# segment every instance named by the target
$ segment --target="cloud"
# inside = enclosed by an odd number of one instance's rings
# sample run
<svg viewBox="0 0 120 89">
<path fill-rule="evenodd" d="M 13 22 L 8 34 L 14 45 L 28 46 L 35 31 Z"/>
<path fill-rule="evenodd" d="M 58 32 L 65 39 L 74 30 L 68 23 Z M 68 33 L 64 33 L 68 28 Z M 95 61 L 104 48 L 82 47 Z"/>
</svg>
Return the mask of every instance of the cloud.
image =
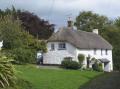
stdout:
<svg viewBox="0 0 120 89">
<path fill-rule="evenodd" d="M 68 15 L 72 13 L 72 17 L 75 18 L 79 13 L 79 12 L 84 10 L 91 11 L 95 12 L 102 15 L 105 15 L 111 18 L 116 18 L 114 17 L 120 16 L 120 0 L 0 0 L 0 8 L 3 9 L 11 7 L 13 5 L 17 8 L 31 11 L 32 12 L 33 12 L 39 16 L 48 20 L 51 20 L 49 21 L 58 25 L 56 26 L 60 26 L 64 25 L 68 16 Z"/>
</svg>

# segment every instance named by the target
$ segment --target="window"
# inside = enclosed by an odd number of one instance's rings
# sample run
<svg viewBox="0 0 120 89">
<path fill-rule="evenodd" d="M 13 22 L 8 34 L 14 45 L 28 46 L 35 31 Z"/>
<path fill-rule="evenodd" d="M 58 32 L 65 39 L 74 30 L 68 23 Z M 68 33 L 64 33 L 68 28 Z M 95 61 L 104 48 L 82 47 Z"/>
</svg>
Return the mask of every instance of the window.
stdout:
<svg viewBox="0 0 120 89">
<path fill-rule="evenodd" d="M 96 49 L 94 49 L 94 55 L 96 55 Z"/>
<path fill-rule="evenodd" d="M 51 44 L 51 51 L 53 51 L 55 49 L 54 44 Z"/>
<path fill-rule="evenodd" d="M 108 55 L 108 50 L 106 48 L 106 55 Z"/>
<path fill-rule="evenodd" d="M 60 50 L 65 50 L 66 48 L 66 44 L 64 43 L 59 43 L 58 48 Z"/>
<path fill-rule="evenodd" d="M 101 55 L 103 55 L 103 50 L 101 48 Z"/>
</svg>

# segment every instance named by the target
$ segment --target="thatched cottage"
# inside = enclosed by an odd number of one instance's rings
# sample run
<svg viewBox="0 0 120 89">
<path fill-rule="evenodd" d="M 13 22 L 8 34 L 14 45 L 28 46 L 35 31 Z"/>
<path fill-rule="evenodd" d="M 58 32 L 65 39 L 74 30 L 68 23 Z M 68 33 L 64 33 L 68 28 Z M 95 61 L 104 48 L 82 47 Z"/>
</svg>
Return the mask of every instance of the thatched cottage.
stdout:
<svg viewBox="0 0 120 89">
<path fill-rule="evenodd" d="M 97 29 L 94 29 L 93 32 L 87 32 L 79 30 L 75 30 L 70 24 L 70 21 L 68 24 L 68 27 L 64 27 L 60 29 L 49 38 L 47 44 L 47 49 L 48 49 L 47 53 L 44 53 L 43 56 L 43 64 L 61 64 L 61 61 L 66 57 L 72 57 L 72 60 L 78 61 L 78 56 L 79 54 L 83 54 L 85 55 L 85 59 L 83 63 L 84 67 L 88 66 L 87 65 L 87 57 L 90 56 L 90 58 L 95 58 L 102 62 L 104 71 L 108 71 L 109 72 L 113 70 L 112 53 L 112 47 L 110 43 L 105 40 L 105 39 L 100 36 Z"/>
</svg>

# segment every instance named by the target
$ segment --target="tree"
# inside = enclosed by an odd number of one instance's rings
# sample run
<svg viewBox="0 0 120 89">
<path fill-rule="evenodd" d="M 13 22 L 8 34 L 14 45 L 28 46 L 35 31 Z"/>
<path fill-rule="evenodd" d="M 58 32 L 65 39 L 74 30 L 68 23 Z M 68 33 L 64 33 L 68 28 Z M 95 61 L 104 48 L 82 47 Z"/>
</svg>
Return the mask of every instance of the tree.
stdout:
<svg viewBox="0 0 120 89">
<path fill-rule="evenodd" d="M 17 20 L 19 17 L 19 21 L 20 19 L 22 23 L 21 24 L 22 27 L 24 27 L 24 29 L 22 29 L 28 32 L 35 37 L 40 39 L 41 40 L 45 40 L 49 38 L 52 34 L 54 31 L 54 24 L 50 24 L 47 20 L 46 22 L 45 20 L 40 18 L 36 15 L 28 11 L 22 11 L 18 9 L 15 9 L 13 5 L 11 9 L 6 8 L 8 9 L 5 9 L 5 11 L 1 10 L 0 11 L 0 16 L 4 16 L 9 14 L 13 16 L 14 18 L 12 19 Z"/>
<path fill-rule="evenodd" d="M 54 24 L 50 24 L 49 22 L 44 20 L 45 19 L 41 19 L 36 15 L 34 15 L 34 14 L 27 11 L 22 11 L 18 10 L 16 13 L 18 14 L 14 14 L 14 16 L 19 18 L 22 22 L 22 26 L 26 29 L 23 30 L 25 30 L 35 37 L 41 39 L 45 39 L 46 40 L 47 39 L 51 36 L 54 31 Z M 18 16 L 15 16 L 16 15 Z"/>
<path fill-rule="evenodd" d="M 120 28 L 120 17 L 119 17 L 115 19 L 114 24 L 116 26 L 119 28 Z"/>
<path fill-rule="evenodd" d="M 20 39 L 22 34 L 21 29 L 22 29 L 20 25 L 19 20 L 14 20 L 13 22 L 12 17 L 11 15 L 7 15 L 0 18 L 0 32 L 1 38 L 4 42 L 3 43 L 4 48 L 9 49 L 13 49 L 14 48 L 23 46 L 22 39 Z"/>
<path fill-rule="evenodd" d="M 15 20 L 14 20 L 12 15 L 7 15 L 0 18 L 0 30 L 1 38 L 3 41 L 3 48 L 6 53 L 13 56 L 16 61 L 20 63 L 33 63 L 31 62 L 35 61 L 35 55 L 36 51 L 41 50 L 44 52 L 46 51 L 46 43 L 43 41 L 39 41 L 39 40 L 35 38 L 27 32 L 24 30 L 22 29 L 24 29 L 21 25 L 21 23 L 19 19 Z"/>
<path fill-rule="evenodd" d="M 109 23 L 110 23 L 110 22 L 106 16 L 102 16 L 98 14 L 94 13 L 90 11 L 82 11 L 84 12 L 80 12 L 80 13 L 76 18 L 75 26 L 76 26 L 78 30 L 88 31 L 89 32 L 93 30 L 94 29 L 98 29 L 102 31 L 105 25 Z"/>
</svg>

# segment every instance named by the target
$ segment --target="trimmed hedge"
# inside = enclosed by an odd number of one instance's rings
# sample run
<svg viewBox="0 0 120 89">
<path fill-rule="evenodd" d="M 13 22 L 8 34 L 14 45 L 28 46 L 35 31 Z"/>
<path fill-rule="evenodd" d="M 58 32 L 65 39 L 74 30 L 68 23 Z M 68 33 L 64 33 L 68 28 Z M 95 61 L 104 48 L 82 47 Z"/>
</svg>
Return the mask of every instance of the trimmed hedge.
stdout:
<svg viewBox="0 0 120 89">
<path fill-rule="evenodd" d="M 72 61 L 68 60 L 64 60 L 61 62 L 61 66 L 64 68 L 69 69 L 76 69 L 76 70 L 80 68 L 80 64 L 78 62 L 74 61 L 70 60 Z"/>
</svg>

